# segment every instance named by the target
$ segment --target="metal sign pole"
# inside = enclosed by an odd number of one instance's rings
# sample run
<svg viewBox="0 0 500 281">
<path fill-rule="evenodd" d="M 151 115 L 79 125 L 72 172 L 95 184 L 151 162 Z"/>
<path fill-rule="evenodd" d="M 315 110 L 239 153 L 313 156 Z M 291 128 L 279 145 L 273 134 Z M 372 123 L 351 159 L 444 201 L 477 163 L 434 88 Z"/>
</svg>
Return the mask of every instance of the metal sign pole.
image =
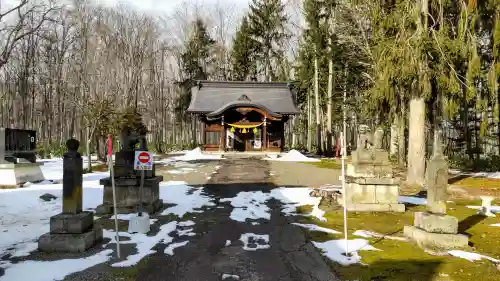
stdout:
<svg viewBox="0 0 500 281">
<path fill-rule="evenodd" d="M 139 216 L 142 216 L 143 210 L 143 190 L 144 182 L 145 172 L 143 168 L 141 171 L 140 185 L 139 196 L 140 203 L 139 201 Z"/>
<path fill-rule="evenodd" d="M 119 233 L 118 222 L 117 211 L 116 192 L 114 174 L 113 166 L 112 151 L 112 139 L 111 135 L 108 135 L 108 167 L 112 184 L 113 202 L 114 217 L 115 225 L 116 241 L 117 253 L 117 257 L 120 258 L 120 246 Z"/>
</svg>

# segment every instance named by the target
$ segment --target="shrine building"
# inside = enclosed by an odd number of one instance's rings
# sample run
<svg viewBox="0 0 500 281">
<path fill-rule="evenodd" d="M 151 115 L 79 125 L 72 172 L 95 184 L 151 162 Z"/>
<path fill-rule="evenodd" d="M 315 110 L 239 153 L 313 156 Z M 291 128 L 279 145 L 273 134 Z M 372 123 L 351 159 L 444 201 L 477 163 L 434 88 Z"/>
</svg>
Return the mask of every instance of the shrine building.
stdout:
<svg viewBox="0 0 500 281">
<path fill-rule="evenodd" d="M 282 152 L 285 142 L 284 126 L 291 116 L 299 113 L 296 103 L 295 95 L 288 83 L 278 82 L 202 81 L 198 81 L 192 89 L 192 96 L 188 112 L 199 116 L 203 123 L 203 148 L 207 151 L 259 151 Z"/>
</svg>

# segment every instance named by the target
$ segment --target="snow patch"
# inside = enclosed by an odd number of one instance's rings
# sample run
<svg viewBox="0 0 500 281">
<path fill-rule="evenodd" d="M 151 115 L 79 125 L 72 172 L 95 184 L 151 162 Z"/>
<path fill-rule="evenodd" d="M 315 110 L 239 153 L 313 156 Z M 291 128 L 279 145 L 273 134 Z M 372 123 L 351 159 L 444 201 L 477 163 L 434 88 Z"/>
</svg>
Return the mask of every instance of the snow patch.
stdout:
<svg viewBox="0 0 500 281">
<path fill-rule="evenodd" d="M 109 261 L 111 257 L 112 250 L 104 250 L 92 256 L 79 259 L 67 259 L 52 261 L 25 261 L 14 264 L 6 264 L 0 265 L 0 268 L 5 269 L 5 273 L 1 278 L 2 281 L 12 281 L 29 280 L 46 281 L 61 280 L 73 273 L 82 271 L 99 264 Z"/>
<path fill-rule="evenodd" d="M 171 204 L 177 204 L 162 211 L 161 215 L 173 214 L 182 217 L 187 213 L 203 212 L 197 209 L 199 209 L 205 206 L 215 206 L 212 198 L 204 194 L 203 188 L 194 188 L 187 185 L 183 182 L 162 182 L 160 185 L 160 197 L 164 203 Z"/>
<path fill-rule="evenodd" d="M 179 161 L 186 161 L 205 160 L 215 160 L 222 159 L 222 155 L 206 154 L 202 153 L 201 149 L 199 147 L 192 150 L 186 152 L 185 155 L 172 157 L 172 159 Z"/>
<path fill-rule="evenodd" d="M 225 247 L 226 245 L 226 247 L 231 245 L 231 241 L 230 240 L 226 240 Z"/>
<path fill-rule="evenodd" d="M 342 240 L 332 240 L 324 242 L 312 242 L 316 247 L 322 250 L 323 255 L 327 257 L 333 261 L 345 266 L 362 262 L 361 261 L 361 258 L 358 253 L 358 251 L 363 250 L 379 250 L 368 244 L 370 243 L 366 240 L 362 239 L 355 239 L 347 241 L 347 250 L 345 240 L 341 239 Z M 351 256 L 345 256 L 346 250 Z"/>
<path fill-rule="evenodd" d="M 116 263 L 112 264 L 113 267 L 124 267 L 133 266 L 137 264 L 140 260 L 149 255 L 156 253 L 156 250 L 152 250 L 154 246 L 161 242 L 165 244 L 171 243 L 173 239 L 168 234 L 172 232 L 176 229 L 177 223 L 176 221 L 172 221 L 160 227 L 160 231 L 154 236 L 148 236 L 145 234 L 137 233 L 132 235 L 130 234 L 126 234 L 124 235 L 130 237 L 130 240 L 126 241 L 120 241 L 120 244 L 136 244 L 137 253 L 132 255 L 127 256 L 126 260 Z M 112 239 L 111 243 L 115 243 L 116 245 L 115 233 L 114 231 L 104 230 L 105 237 Z"/>
<path fill-rule="evenodd" d="M 270 210 L 266 203 L 270 198 L 269 193 L 264 193 L 260 191 L 254 192 L 239 192 L 236 197 L 232 198 L 223 198 L 218 201 L 221 202 L 230 202 L 233 207 L 230 217 L 236 221 L 245 222 L 248 218 L 249 220 L 264 219 L 270 220 Z"/>
<path fill-rule="evenodd" d="M 307 224 L 293 223 L 291 224 L 295 225 L 308 229 L 308 230 L 321 232 L 333 234 L 340 234 L 341 232 L 327 228 L 322 227 L 312 224 Z"/>
<path fill-rule="evenodd" d="M 280 157 L 276 157 L 268 155 L 269 156 L 263 159 L 266 160 L 281 161 L 290 162 L 320 162 L 321 160 L 319 159 L 307 157 L 298 151 L 294 149 L 286 153 Z"/>
<path fill-rule="evenodd" d="M 353 233 L 354 237 L 355 236 L 367 238 L 380 238 L 392 240 L 403 241 L 407 241 L 407 239 L 403 237 L 389 236 L 385 235 L 370 231 L 364 230 L 358 230 Z"/>
<path fill-rule="evenodd" d="M 448 253 L 453 256 L 469 260 L 470 261 L 478 261 L 484 259 L 486 259 L 492 262 L 496 263 L 500 263 L 500 260 L 496 259 L 483 255 L 475 253 L 463 251 L 461 250 L 452 250 L 448 252 Z"/>
<path fill-rule="evenodd" d="M 224 274 L 222 276 L 222 280 L 224 280 L 230 278 L 231 278 L 235 280 L 240 280 L 240 277 L 238 275 Z"/>
<path fill-rule="evenodd" d="M 271 247 L 268 243 L 269 243 L 269 235 L 262 235 L 251 233 L 245 233 L 243 234 L 242 234 L 239 240 L 243 242 L 244 246 L 243 247 L 244 250 L 249 251 L 256 251 L 260 249 L 267 249 Z"/>
<path fill-rule="evenodd" d="M 174 253 L 173 251 L 177 248 L 182 247 L 188 244 L 189 241 L 184 241 L 182 242 L 169 244 L 167 248 L 165 248 L 164 253 L 170 255 L 174 255 Z"/>
</svg>

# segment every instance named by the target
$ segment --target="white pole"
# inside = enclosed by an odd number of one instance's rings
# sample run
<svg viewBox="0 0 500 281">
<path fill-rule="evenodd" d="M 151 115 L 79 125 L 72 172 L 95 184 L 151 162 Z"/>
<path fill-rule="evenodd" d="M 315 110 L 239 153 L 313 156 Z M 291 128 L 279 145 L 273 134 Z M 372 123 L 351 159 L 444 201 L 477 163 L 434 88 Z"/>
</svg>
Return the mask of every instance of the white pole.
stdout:
<svg viewBox="0 0 500 281">
<path fill-rule="evenodd" d="M 108 137 L 108 166 L 110 174 L 111 182 L 112 182 L 113 204 L 114 216 L 116 237 L 117 257 L 120 258 L 120 248 L 119 231 L 118 224 L 117 211 L 116 192 L 114 175 L 112 154 L 112 139 L 110 134 Z"/>
<path fill-rule="evenodd" d="M 347 156 L 346 143 L 347 118 L 346 108 L 347 84 L 347 64 L 346 62 L 344 71 L 345 79 L 343 93 L 343 131 L 341 134 L 341 142 L 342 156 L 341 160 L 342 168 L 342 179 L 343 201 L 344 209 L 343 207 L 344 230 L 344 239 L 345 241 L 346 257 L 349 253 L 348 249 L 347 228 L 347 201 L 346 196 L 347 198 L 345 179 L 345 157 Z"/>
</svg>

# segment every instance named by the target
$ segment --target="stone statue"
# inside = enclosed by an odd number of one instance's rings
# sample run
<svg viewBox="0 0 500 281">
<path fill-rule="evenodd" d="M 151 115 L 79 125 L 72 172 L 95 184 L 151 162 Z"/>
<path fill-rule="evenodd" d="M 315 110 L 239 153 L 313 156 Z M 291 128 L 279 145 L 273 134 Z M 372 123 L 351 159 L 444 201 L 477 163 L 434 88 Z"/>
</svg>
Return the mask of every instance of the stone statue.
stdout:
<svg viewBox="0 0 500 281">
<path fill-rule="evenodd" d="M 384 136 L 384 130 L 381 128 L 379 128 L 375 131 L 374 136 L 374 148 L 380 150 L 382 149 L 383 140 Z"/>
<path fill-rule="evenodd" d="M 357 150 L 362 150 L 369 149 L 371 146 L 371 141 L 370 130 L 368 126 L 366 125 L 360 125 L 358 129 L 358 137 Z"/>
<path fill-rule="evenodd" d="M 121 131 L 120 136 L 120 150 L 125 151 L 132 151 L 136 149 L 136 146 L 139 142 L 139 150 L 147 150 L 147 144 L 146 140 L 145 135 L 143 135 L 138 132 L 134 131 L 131 128 L 127 127 Z"/>
<path fill-rule="evenodd" d="M 428 165 L 427 174 L 427 205 L 429 212 L 436 214 L 446 214 L 446 194 L 448 183 L 448 164 L 442 152 L 441 133 L 437 131 L 434 137 L 433 153 Z"/>
</svg>

